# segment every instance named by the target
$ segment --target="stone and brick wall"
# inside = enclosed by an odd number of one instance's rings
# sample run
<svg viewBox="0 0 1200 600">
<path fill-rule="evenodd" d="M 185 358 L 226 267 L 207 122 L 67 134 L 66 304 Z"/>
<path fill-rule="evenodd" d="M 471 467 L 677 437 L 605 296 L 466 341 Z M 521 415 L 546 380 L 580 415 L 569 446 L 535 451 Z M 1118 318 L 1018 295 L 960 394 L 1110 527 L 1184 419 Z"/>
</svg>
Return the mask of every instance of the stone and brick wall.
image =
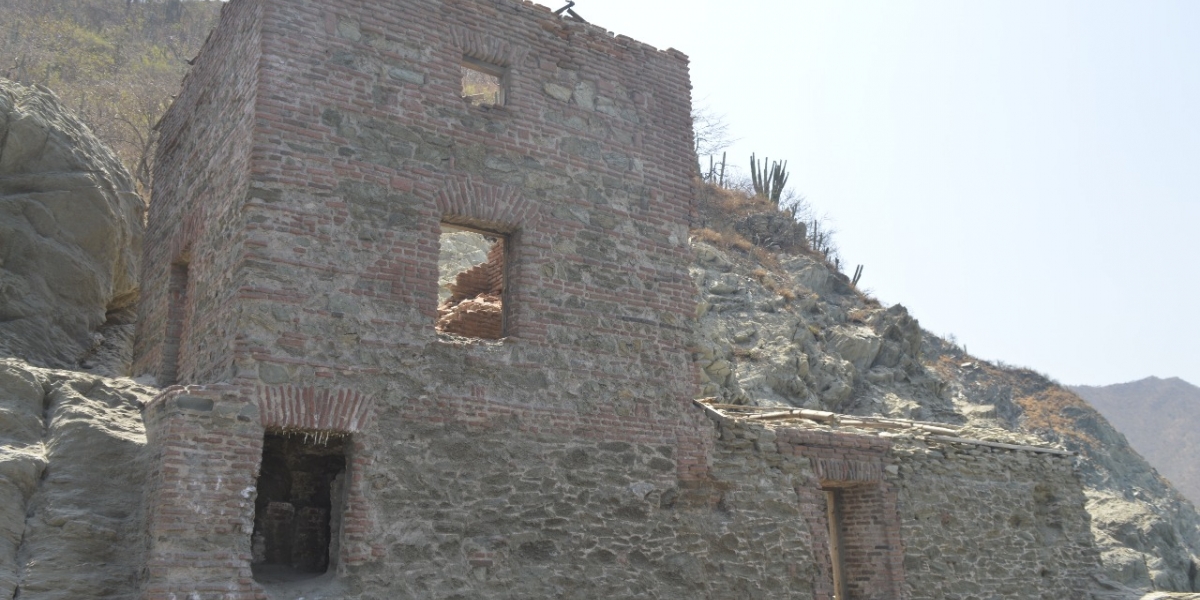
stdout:
<svg viewBox="0 0 1200 600">
<path fill-rule="evenodd" d="M 247 401 L 243 390 L 231 385 L 170 387 L 143 410 L 152 467 L 146 494 L 149 553 L 142 584 L 142 597 L 146 600 L 170 600 L 183 591 L 203 600 L 215 599 L 246 600 L 257 598 L 250 568 L 255 486 L 262 453 L 263 430 L 259 423 L 257 405 Z"/>
<path fill-rule="evenodd" d="M 254 581 L 251 568 L 256 489 L 263 452 L 265 432 L 322 432 L 346 437 L 348 475 L 338 504 L 343 512 L 338 518 L 337 563 L 341 569 L 363 564 L 384 554 L 374 534 L 378 530 L 375 512 L 366 502 L 366 474 L 375 463 L 375 453 L 361 434 L 372 417 L 373 400 L 349 392 L 287 387 L 255 390 L 228 384 L 171 386 L 143 409 L 151 458 L 146 495 L 149 553 L 142 587 L 145 600 L 169 600 L 185 593 L 201 600 L 245 600 L 265 598 L 263 588 Z"/>
<path fill-rule="evenodd" d="M 686 348 L 695 299 L 688 271 L 687 229 L 694 210 L 687 59 L 675 50 L 662 52 L 590 25 L 561 20 L 539 5 L 505 0 L 389 3 L 233 0 L 162 126 L 163 140 L 146 261 L 148 287 L 137 369 L 188 384 L 226 386 L 257 411 L 245 436 L 289 429 L 318 433 L 356 419 L 348 478 L 362 500 L 347 503 L 336 570 L 352 580 L 380 565 L 414 563 L 385 523 L 435 522 L 419 503 L 395 503 L 397 465 L 411 459 L 404 444 L 439 445 L 457 430 L 472 430 L 489 455 L 555 456 L 579 445 L 629 445 L 659 489 L 708 478 L 711 428 L 691 402 L 695 378 Z M 148 417 L 161 465 L 150 494 L 159 518 L 151 521 L 153 571 L 146 589 L 152 594 L 199 590 L 202 598 L 234 580 L 245 595 L 252 502 L 216 536 L 209 521 L 190 534 L 186 515 L 203 518 L 179 487 L 256 478 L 259 466 L 213 460 L 185 471 L 170 466 L 190 456 L 216 457 L 228 434 L 206 414 L 165 409 L 171 417 Z M 505 339 L 465 341 L 436 332 L 438 240 L 443 222 L 505 234 Z M 491 109 L 472 105 L 460 97 L 464 57 L 504 68 L 505 104 Z M 173 265 L 187 263 L 188 281 L 179 335 L 167 336 L 172 306 L 166 285 Z M 488 504 L 464 497 L 472 506 L 458 511 L 467 526 L 492 519 Z M 531 521 L 499 529 L 519 539 L 540 528 Z M 570 486 L 570 470 L 548 474 L 546 485 Z M 197 546 L 180 553 L 170 540 L 175 533 Z M 491 434 L 519 430 L 528 442 Z M 372 398 L 367 415 L 359 413 L 360 398 Z M 612 581 L 625 580 L 621 567 L 612 567 Z M 188 559 L 213 567 L 188 570 Z M 173 406 L 170 392 L 156 405 Z"/>
<path fill-rule="evenodd" d="M 940 470 L 958 460 L 902 451 L 882 438 L 708 420 L 694 403 L 697 377 L 687 349 L 696 311 L 687 236 L 694 209 L 689 85 L 686 57 L 555 16 L 546 7 L 512 0 L 232 0 L 164 123 L 147 245 L 137 370 L 190 385 L 169 388 L 145 410 L 154 468 L 147 492 L 151 546 L 144 587 L 145 598 L 250 599 L 269 593 L 254 579 L 251 540 L 264 437 L 267 433 L 337 434 L 347 446 L 344 491 L 336 495 L 327 594 L 345 598 L 832 598 L 833 579 L 825 489 L 840 489 L 848 596 L 875 599 L 956 595 L 950 572 L 935 566 L 960 538 L 927 528 L 923 506 L 929 501 L 972 536 L 980 535 L 977 506 L 938 495 Z M 504 235 L 504 338 L 484 341 L 440 334 L 436 328 L 439 241 L 443 222 Z M 997 489 L 1017 503 L 1034 477 L 1052 476 L 1011 527 L 1041 534 L 1046 552 L 1017 554 L 985 577 L 1010 587 L 1033 556 L 1051 572 L 1073 575 L 1088 557 L 1065 548 L 1077 540 L 1080 487 L 1069 473 L 996 454 L 997 464 L 965 475 L 980 498 Z M 504 105 L 484 108 L 460 98 L 463 60 L 488 62 L 504 74 Z M 188 274 L 182 310 L 171 303 L 170 276 L 184 263 Z"/>
<path fill-rule="evenodd" d="M 472 365 L 454 383 L 484 386 L 494 399 L 553 407 L 632 406 L 650 397 L 653 411 L 680 414 L 691 394 L 690 366 L 682 349 L 695 296 L 687 274 L 687 223 L 692 210 L 689 102 L 685 60 L 590 26 L 566 22 L 533 5 L 505 2 L 423 2 L 380 4 L 291 2 L 268 6 L 263 32 L 264 64 L 253 163 L 253 196 L 247 205 L 245 278 L 258 282 L 251 295 L 243 293 L 245 351 L 237 353 L 237 373 L 297 381 L 380 386 L 379 373 L 400 368 L 407 355 L 441 343 L 436 335 L 436 258 L 440 222 L 447 221 L 508 233 L 507 341 L 498 347 L 451 346 Z M 469 105 L 459 97 L 463 56 L 498 62 L 508 68 L 506 106 L 489 110 Z M 606 384 L 584 392 L 553 383 L 540 389 L 504 390 L 493 381 L 501 371 L 511 377 L 535 373 L 558 382 L 584 380 Z"/>
<path fill-rule="evenodd" d="M 793 485 L 811 472 L 805 461 L 775 454 L 769 463 L 742 440 L 715 441 L 713 478 L 682 483 L 676 472 L 676 449 L 671 439 L 618 441 L 616 435 L 563 435 L 558 428 L 529 431 L 523 417 L 474 422 L 449 418 L 442 422 L 398 416 L 386 417 L 378 431 L 388 432 L 387 471 L 378 473 L 366 501 L 390 517 L 380 527 L 385 552 L 372 566 L 349 572 L 350 578 L 364 578 L 366 587 L 392 598 L 561 598 L 765 598 L 812 599 L 813 555 L 806 524 L 800 513 Z"/>
<path fill-rule="evenodd" d="M 911 438 L 890 440 L 876 435 L 717 419 L 720 436 L 713 455 L 713 478 L 707 490 L 721 490 L 718 505 L 729 507 L 729 498 L 747 494 L 758 499 L 735 509 L 774 507 L 773 523 L 801 526 L 787 535 L 809 546 L 807 557 L 788 559 L 804 562 L 801 587 L 813 598 L 828 599 L 834 596 L 826 490 L 839 490 L 843 563 L 847 595 L 850 599 L 1023 598 L 1086 598 L 1099 558 L 1089 526 L 1082 484 L 1075 473 L 1071 457 L 960 444 L 928 444 Z M 738 559 L 743 565 L 771 559 L 748 548 Z M 761 486 L 770 479 L 754 469 L 770 468 L 775 486 Z M 779 494 L 784 486 L 793 494 Z M 785 486 L 780 475 L 789 476 Z"/>
<path fill-rule="evenodd" d="M 134 374 L 156 376 L 161 384 L 227 381 L 231 376 L 236 336 L 238 281 L 244 223 L 241 208 L 248 190 L 250 150 L 255 117 L 262 9 L 259 0 L 242 0 L 224 5 L 219 24 L 184 81 L 183 88 L 158 125 L 160 138 L 144 247 L 139 329 L 135 346 Z M 171 278 L 186 263 L 186 291 Z"/>
</svg>

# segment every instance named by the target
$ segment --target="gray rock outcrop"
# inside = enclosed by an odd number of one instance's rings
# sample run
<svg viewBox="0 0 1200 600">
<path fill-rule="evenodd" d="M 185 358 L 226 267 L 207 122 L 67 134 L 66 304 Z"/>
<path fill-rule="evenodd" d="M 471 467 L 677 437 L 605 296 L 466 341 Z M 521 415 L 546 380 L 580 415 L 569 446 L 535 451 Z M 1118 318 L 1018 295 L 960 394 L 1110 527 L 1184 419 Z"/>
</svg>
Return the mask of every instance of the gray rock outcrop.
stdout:
<svg viewBox="0 0 1200 600">
<path fill-rule="evenodd" d="M 140 407 L 158 391 L 124 379 L 109 379 L 82 373 L 41 369 L 12 359 L 0 359 L 0 597 L 42 600 L 92 598 L 131 599 L 138 598 L 138 576 L 144 557 L 144 520 L 142 496 L 149 465 L 145 453 L 145 436 Z"/>
<path fill-rule="evenodd" d="M 138 266 L 141 251 L 144 206 L 127 171 L 110 151 L 48 91 L 0 80 L 0 356 L 17 357 L 38 365 L 61 368 L 92 367 L 99 373 L 122 374 L 128 359 L 134 321 L 133 307 L 138 291 Z"/>
</svg>

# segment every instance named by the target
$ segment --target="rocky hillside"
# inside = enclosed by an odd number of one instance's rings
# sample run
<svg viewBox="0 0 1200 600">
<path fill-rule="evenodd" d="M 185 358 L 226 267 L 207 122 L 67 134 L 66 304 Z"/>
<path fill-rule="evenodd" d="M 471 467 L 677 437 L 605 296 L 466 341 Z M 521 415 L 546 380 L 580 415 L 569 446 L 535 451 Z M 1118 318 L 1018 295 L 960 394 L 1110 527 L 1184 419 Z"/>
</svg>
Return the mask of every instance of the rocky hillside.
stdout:
<svg viewBox="0 0 1200 600">
<path fill-rule="evenodd" d="M 1069 390 L 1032 371 L 1006 369 L 967 355 L 962 349 L 923 330 L 902 305 L 886 307 L 856 291 L 848 280 L 819 256 L 801 249 L 783 250 L 778 233 L 767 244 L 750 242 L 756 225 L 776 210 L 765 203 L 756 207 L 734 191 L 703 189 L 702 222 L 715 225 L 693 231 L 694 277 L 700 296 L 699 327 L 692 351 L 705 379 L 703 393 L 729 403 L 801 407 L 864 415 L 877 415 L 1010 430 L 1032 434 L 1080 454 L 1080 472 L 1085 481 L 1094 535 L 1103 552 L 1104 572 L 1096 574 L 1099 588 L 1145 592 L 1154 590 L 1189 591 L 1196 590 L 1196 558 L 1200 553 L 1200 520 L 1195 509 L 1142 459 L 1104 417 Z M 776 251 L 764 252 L 763 246 L 776 246 Z"/>
<path fill-rule="evenodd" d="M 1139 381 L 1102 387 L 1072 386 L 1072 390 L 1086 400 L 1111 422 L 1128 440 L 1130 444 L 1194 503 L 1200 500 L 1200 462 L 1196 459 L 1200 452 L 1200 388 L 1178 378 L 1162 379 L 1152 377 Z"/>
</svg>

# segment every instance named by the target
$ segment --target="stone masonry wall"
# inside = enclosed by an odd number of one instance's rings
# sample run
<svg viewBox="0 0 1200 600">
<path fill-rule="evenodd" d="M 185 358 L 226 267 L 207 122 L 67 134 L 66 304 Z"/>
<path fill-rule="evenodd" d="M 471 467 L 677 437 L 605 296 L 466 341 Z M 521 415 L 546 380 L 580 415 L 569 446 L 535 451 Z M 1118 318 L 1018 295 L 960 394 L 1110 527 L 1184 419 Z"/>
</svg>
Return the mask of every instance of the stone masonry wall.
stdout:
<svg viewBox="0 0 1200 600">
<path fill-rule="evenodd" d="M 234 279 L 240 259 L 242 211 L 249 179 L 249 161 L 260 50 L 261 3 L 256 0 L 242 0 L 224 5 L 220 21 L 185 80 L 180 93 L 159 124 L 160 139 L 144 248 L 139 330 L 135 347 L 135 375 L 154 374 L 164 386 L 179 382 L 224 381 L 230 377 L 236 333 L 236 297 L 239 285 Z M 180 263 L 187 263 L 188 285 L 183 295 L 179 334 L 167 336 L 174 297 L 171 273 Z M 178 373 L 163 361 L 171 353 L 179 357 Z"/>
<path fill-rule="evenodd" d="M 785 598 L 829 600 L 833 593 L 825 489 L 841 489 L 849 597 L 875 600 L 955 588 L 934 566 L 959 535 L 912 524 L 927 499 L 975 536 L 975 505 L 937 496 L 941 461 L 902 452 L 878 437 L 711 422 L 695 404 L 697 373 L 688 353 L 696 302 L 686 235 L 695 210 L 687 58 L 555 16 L 546 7 L 512 0 L 232 0 L 165 121 L 146 254 L 147 289 L 138 371 L 164 374 L 171 266 L 186 260 L 190 279 L 178 351 L 180 382 L 147 406 L 145 418 L 155 466 L 147 492 L 150 548 L 144 594 L 147 599 L 241 600 L 301 596 L 255 582 L 250 537 L 265 433 L 338 434 L 348 443 L 345 492 L 338 497 L 331 572 L 302 593 L 306 598 Z M 436 332 L 439 243 L 443 222 L 505 235 L 504 339 L 472 340 Z M 1052 468 L 1043 501 L 1030 501 L 1027 532 L 1052 519 L 1066 533 L 1044 553 L 1018 553 L 997 573 L 978 563 L 976 578 L 1011 587 L 1025 566 L 1074 575 L 1077 481 Z M 504 106 L 478 107 L 461 98 L 461 64 L 468 58 L 504 71 Z M 1042 475 L 1036 466 L 1025 480 L 999 455 L 1000 468 L 967 469 L 980 494 Z"/>
<path fill-rule="evenodd" d="M 1074 597 L 1088 589 L 1087 574 L 1097 567 L 1080 486 L 1068 458 L 957 446 L 934 450 L 912 442 L 896 445 L 878 437 L 719 420 L 714 423 L 710 472 L 704 479 L 683 481 L 675 474 L 671 441 L 643 428 L 639 442 L 619 442 L 558 423 L 532 427 L 529 417 L 469 418 L 466 407 L 430 406 L 427 413 L 381 414 L 381 421 L 360 431 L 374 412 L 369 399 L 341 397 L 355 409 L 339 415 L 312 410 L 336 403 L 290 387 L 257 392 L 270 400 L 259 407 L 242 399 L 249 393 L 227 385 L 173 388 L 146 408 L 147 428 L 164 437 L 150 440 L 168 477 L 152 474 L 161 485 L 150 494 L 153 547 L 146 598 L 156 600 L 184 590 L 203 600 L 266 598 L 249 573 L 251 505 L 263 427 L 323 429 L 352 433 L 351 467 L 357 472 L 348 495 L 347 522 L 340 532 L 339 578 L 310 593 L 341 598 L 705 597 L 831 599 L 833 591 L 824 489 L 842 489 L 845 551 L 871 553 L 865 560 L 846 559 L 849 599 L 983 598 Z M 580 434 L 564 438 L 562 428 Z"/>
<path fill-rule="evenodd" d="M 651 440 L 671 446 L 677 476 L 699 478 L 706 471 L 704 421 L 691 405 L 695 376 L 685 348 L 695 299 L 688 273 L 687 227 L 693 210 L 689 88 L 685 58 L 675 51 L 661 52 L 589 25 L 567 22 L 530 3 L 504 2 L 305 2 L 267 3 L 264 13 L 263 53 L 250 197 L 245 207 L 247 246 L 239 295 L 239 333 L 244 340 L 235 357 L 236 373 L 259 384 L 346 388 L 379 398 L 378 423 L 404 420 L 484 422 L 515 418 L 523 430 L 570 440 L 582 436 L 629 443 Z M 506 234 L 505 340 L 467 342 L 437 335 L 437 247 L 442 221 Z M 474 107 L 460 97 L 464 56 L 507 67 L 505 107 Z"/>
<path fill-rule="evenodd" d="M 1090 574 L 1099 569 L 1099 557 L 1093 541 L 1082 485 L 1074 471 L 1073 458 L 1008 450 L 945 445 L 936 447 L 898 446 L 894 451 L 899 468 L 897 474 L 889 477 L 897 488 L 904 547 L 906 597 L 913 600 L 951 598 L 1040 599 L 1086 598 L 1091 587 Z"/>
<path fill-rule="evenodd" d="M 322 430 L 348 436 L 347 466 L 350 473 L 339 506 L 344 507 L 339 518 L 340 530 L 332 532 L 340 550 L 335 560 L 342 569 L 361 564 L 383 554 L 382 545 L 372 542 L 378 530 L 371 505 L 365 501 L 366 473 L 374 463 L 373 452 L 365 446 L 360 433 L 371 412 L 373 401 L 347 391 L 335 392 L 331 397 L 285 386 L 251 390 L 228 384 L 172 386 L 144 407 L 151 466 L 146 493 L 149 557 L 141 589 L 144 600 L 168 600 L 181 596 L 203 600 L 263 600 L 265 590 L 253 580 L 251 569 L 256 484 L 260 471 L 265 431 L 295 432 Z M 342 407 L 345 411 L 329 411 L 329 407 Z"/>
<path fill-rule="evenodd" d="M 267 5 L 251 197 L 245 208 L 247 244 L 243 287 L 237 374 L 271 383 L 361 385 L 407 403 L 440 385 L 434 395 L 473 396 L 482 388 L 491 402 L 588 412 L 651 413 L 666 420 L 683 418 L 694 383 L 684 346 L 695 299 L 688 275 L 687 226 L 693 207 L 688 85 L 685 60 L 679 53 L 658 51 L 587 25 L 567 22 L 534 5 L 511 2 L 330 3 L 311 1 Z M 444 220 L 509 234 L 506 342 L 465 345 L 439 338 L 435 330 L 437 237 Z M 507 105 L 490 110 L 471 106 L 459 96 L 464 55 L 507 66 Z M 445 349 L 451 363 L 466 361 L 455 377 L 425 377 L 409 361 L 432 366 L 431 347 Z M 396 371 L 417 375 L 409 382 L 393 380 Z"/>
<path fill-rule="evenodd" d="M 610 435 L 562 435 L 553 427 L 537 432 L 522 427 L 522 418 L 498 419 L 480 423 L 448 418 L 441 423 L 395 415 L 383 417 L 379 430 L 390 432 L 383 459 L 391 468 L 374 476 L 366 501 L 387 516 L 379 533 L 385 554 L 377 561 L 350 570 L 350 578 L 358 583 L 353 598 L 707 598 L 812 599 L 815 572 L 811 538 L 797 502 L 795 483 L 812 475 L 806 461 L 774 453 L 766 461 L 748 441 L 734 437 L 716 442 L 711 480 L 681 484 L 676 473 L 676 450 L 669 439 L 618 442 Z"/>
<path fill-rule="evenodd" d="M 814 598 L 832 598 L 833 582 L 825 489 L 841 491 L 843 558 L 848 599 L 878 599 L 1087 598 L 1099 560 L 1091 534 L 1082 486 L 1069 457 L 963 445 L 928 446 L 920 442 L 866 434 L 844 433 L 718 419 L 720 438 L 713 457 L 714 486 L 726 490 L 719 506 L 744 493 L 764 494 L 757 502 L 748 498 L 745 506 L 777 503 L 776 524 L 803 521 L 803 531 L 788 533 L 812 547 L 804 576 Z M 771 496 L 765 488 L 747 489 L 747 464 L 771 467 L 789 475 L 795 495 Z M 761 556 L 748 552 L 737 557 L 743 564 L 761 561 Z"/>
<path fill-rule="evenodd" d="M 396 569 L 416 562 L 392 528 L 437 522 L 418 494 L 394 495 L 415 483 L 398 477 L 408 443 L 442 444 L 421 432 L 466 428 L 488 456 L 556 457 L 580 445 L 630 445 L 658 489 L 708 480 L 711 427 L 692 404 L 696 375 L 685 349 L 696 298 L 688 273 L 687 229 L 693 210 L 689 83 L 684 55 L 656 50 L 585 24 L 563 21 L 543 7 L 511 1 L 348 2 L 233 0 L 164 126 L 163 181 L 155 195 L 147 269 L 159 290 L 172 264 L 190 258 L 189 312 L 179 349 L 180 380 L 227 394 L 209 411 L 171 410 L 173 391 L 155 405 L 169 417 L 147 416 L 159 462 L 150 494 L 152 550 L 148 593 L 249 598 L 262 592 L 247 580 L 253 498 L 205 496 L 213 482 L 254 481 L 259 466 L 224 459 L 230 446 L 253 453 L 267 430 L 329 431 L 353 412 L 351 484 L 361 483 L 362 500 L 348 502 L 334 568 L 347 598 L 409 583 Z M 497 341 L 466 340 L 436 333 L 438 240 L 443 221 L 506 235 L 505 339 Z M 461 63 L 467 57 L 507 68 L 505 107 L 472 107 L 460 97 Z M 164 295 L 150 297 L 139 360 L 142 371 L 160 372 L 168 311 Z M 672 569 L 667 558 L 688 554 L 665 543 L 631 582 L 644 597 L 662 597 L 649 573 Z M 453 501 L 463 524 L 491 520 L 487 499 L 465 495 Z M 613 495 L 603 473 L 543 474 L 546 484 L 569 490 L 573 476 L 600 482 L 596 494 Z M 536 536 L 546 525 L 529 517 L 496 529 L 517 540 Z M 220 526 L 183 489 L 229 508 L 228 523 Z M 461 561 L 436 567 L 448 577 L 435 597 L 453 596 Z M 238 418 L 258 407 L 255 423 L 212 420 L 239 402 Z M 582 540 L 602 530 L 586 521 L 561 525 Z M 663 535 L 641 523 L 623 531 L 640 539 Z M 485 463 L 474 460 L 453 465 L 465 480 Z M 618 563 L 608 580 L 625 582 L 632 573 Z M 485 434 L 497 428 L 522 432 L 527 439 Z M 239 163 L 246 132 L 250 130 L 249 164 Z M 370 398 L 369 412 L 358 415 L 356 398 Z M 522 511 L 540 510 L 527 494 Z M 544 502 L 587 501 L 551 495 Z"/>
</svg>

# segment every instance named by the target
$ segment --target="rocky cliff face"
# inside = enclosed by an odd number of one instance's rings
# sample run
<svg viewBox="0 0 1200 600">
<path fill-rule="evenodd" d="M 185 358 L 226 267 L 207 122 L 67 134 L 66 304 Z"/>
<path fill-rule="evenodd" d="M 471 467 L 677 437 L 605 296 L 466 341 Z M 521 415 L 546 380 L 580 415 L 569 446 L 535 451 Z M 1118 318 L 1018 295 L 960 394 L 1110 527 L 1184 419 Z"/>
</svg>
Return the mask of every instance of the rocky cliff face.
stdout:
<svg viewBox="0 0 1200 600">
<path fill-rule="evenodd" d="M 25 599 L 136 598 L 144 541 L 142 495 L 147 468 L 141 406 L 157 392 L 128 380 L 103 378 L 128 371 L 142 231 L 142 206 L 123 167 L 80 121 L 63 108 L 52 93 L 0 81 L 0 597 Z M 91 370 L 96 374 L 36 368 L 28 363 Z"/>
<path fill-rule="evenodd" d="M 1200 406 L 1200 388 L 1178 378 L 1163 379 L 1152 377 L 1140 381 L 1100 387 L 1086 386 L 1070 387 L 1073 391 L 1086 400 L 1111 422 L 1128 440 L 1130 445 L 1156 467 L 1193 503 L 1200 501 L 1200 463 L 1195 459 L 1200 451 L 1200 423 L 1197 419 L 1197 410 Z"/>
<path fill-rule="evenodd" d="M 113 154 L 49 92 L 0 80 L 0 356 L 17 357 L 42 366 L 73 368 L 81 366 L 110 374 L 122 374 L 129 362 L 141 245 L 144 205 L 135 192 L 131 177 Z"/>
<path fill-rule="evenodd" d="M 863 415 L 877 415 L 1025 432 L 1079 453 L 1079 471 L 1087 488 L 1093 533 L 1103 553 L 1104 571 L 1096 574 L 1097 589 L 1125 598 L 1153 590 L 1192 591 L 1197 588 L 1195 560 L 1200 550 L 1200 523 L 1195 508 L 1159 477 L 1103 417 L 1070 391 L 1032 371 L 1002 368 L 970 356 L 957 347 L 922 330 L 917 321 L 900 305 L 884 307 L 856 292 L 846 278 L 817 257 L 801 253 L 769 256 L 721 241 L 729 238 L 702 230 L 691 240 L 696 261 L 692 272 L 701 298 L 694 357 L 702 372 L 704 394 L 732 403 L 772 406 L 794 406 Z"/>
</svg>

